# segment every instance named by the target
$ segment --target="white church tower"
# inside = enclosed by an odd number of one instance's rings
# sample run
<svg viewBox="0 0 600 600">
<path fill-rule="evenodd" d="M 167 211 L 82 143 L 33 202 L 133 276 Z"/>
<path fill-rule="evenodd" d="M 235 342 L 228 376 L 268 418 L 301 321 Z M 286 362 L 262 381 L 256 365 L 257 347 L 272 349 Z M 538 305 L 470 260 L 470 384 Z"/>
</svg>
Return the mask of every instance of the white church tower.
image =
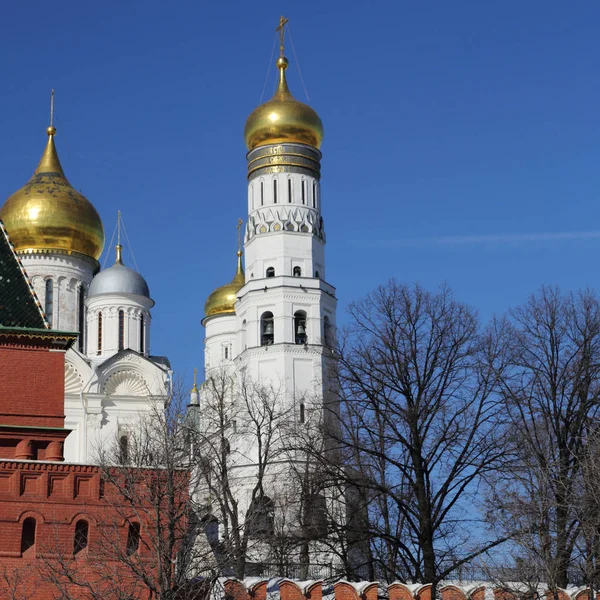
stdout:
<svg viewBox="0 0 600 600">
<path fill-rule="evenodd" d="M 323 415 L 330 395 L 331 378 L 327 376 L 335 341 L 336 305 L 335 288 L 326 281 L 325 238 L 320 187 L 323 128 L 320 118 L 311 107 L 296 100 L 290 93 L 286 79 L 287 59 L 283 53 L 283 18 L 280 24 L 281 52 L 277 60 L 278 84 L 273 98 L 257 107 L 247 119 L 244 132 L 248 153 L 248 212 L 244 240 L 245 269 L 241 264 L 242 252 L 238 248 L 238 268 L 232 282 L 212 292 L 205 305 L 205 370 L 207 379 L 218 373 L 229 373 L 241 380 L 270 385 L 277 390 L 277 410 L 286 415 L 283 430 L 306 428 L 311 414 Z M 252 437 L 235 436 L 240 427 L 234 420 L 229 426 L 227 446 L 231 443 L 232 469 L 239 482 L 240 503 L 246 515 L 261 512 L 263 522 L 274 522 L 273 513 L 290 502 L 283 496 L 291 492 L 293 463 L 279 457 L 258 493 L 253 489 L 258 450 Z M 190 408 L 199 410 L 201 423 L 207 411 L 206 382 L 197 405 L 193 398 Z M 252 509 L 252 502 L 257 503 L 263 494 L 262 507 Z M 319 494 L 314 504 L 325 503 L 325 497 Z M 261 563 L 266 560 L 260 553 L 253 558 Z M 287 517 L 288 527 L 299 528 Z"/>
</svg>

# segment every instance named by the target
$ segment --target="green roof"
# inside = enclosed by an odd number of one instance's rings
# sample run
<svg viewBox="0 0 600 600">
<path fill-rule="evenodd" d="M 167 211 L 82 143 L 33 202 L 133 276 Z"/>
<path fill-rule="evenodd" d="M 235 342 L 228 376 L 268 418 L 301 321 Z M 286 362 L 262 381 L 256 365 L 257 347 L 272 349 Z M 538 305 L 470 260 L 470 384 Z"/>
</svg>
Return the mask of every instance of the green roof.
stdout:
<svg viewBox="0 0 600 600">
<path fill-rule="evenodd" d="M 2 222 L 0 220 L 0 326 L 8 328 L 16 327 L 21 328 L 47 329 L 48 327 L 38 299 L 17 255 Z"/>
</svg>

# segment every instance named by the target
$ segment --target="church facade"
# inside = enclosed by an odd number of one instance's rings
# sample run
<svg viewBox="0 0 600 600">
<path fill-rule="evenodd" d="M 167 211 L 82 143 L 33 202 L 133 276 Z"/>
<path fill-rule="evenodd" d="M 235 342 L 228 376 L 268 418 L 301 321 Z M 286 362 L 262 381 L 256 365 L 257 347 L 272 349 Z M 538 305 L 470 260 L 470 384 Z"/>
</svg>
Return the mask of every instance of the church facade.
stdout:
<svg viewBox="0 0 600 600">
<path fill-rule="evenodd" d="M 104 228 L 97 211 L 88 199 L 74 189 L 67 179 L 60 163 L 54 140 L 56 128 L 49 126 L 47 143 L 37 168 L 28 183 L 9 197 L 0 210 L 0 218 L 40 300 L 45 316 L 52 329 L 79 333 L 78 340 L 65 354 L 65 428 L 72 430 L 65 442 L 64 455 L 67 462 L 93 464 L 102 448 L 118 443 L 125 446 L 138 418 L 164 405 L 170 393 L 171 370 L 167 358 L 150 356 L 151 300 L 147 283 L 140 274 L 122 263 L 120 239 L 117 246 L 115 265 L 100 271 L 98 260 L 104 248 Z"/>
</svg>

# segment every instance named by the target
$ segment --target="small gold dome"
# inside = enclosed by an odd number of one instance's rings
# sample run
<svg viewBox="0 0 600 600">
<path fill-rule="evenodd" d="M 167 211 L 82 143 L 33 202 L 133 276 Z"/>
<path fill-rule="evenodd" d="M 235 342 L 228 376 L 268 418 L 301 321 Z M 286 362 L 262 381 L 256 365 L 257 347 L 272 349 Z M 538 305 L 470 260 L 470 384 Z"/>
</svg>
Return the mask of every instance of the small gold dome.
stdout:
<svg viewBox="0 0 600 600">
<path fill-rule="evenodd" d="M 290 93 L 285 76 L 285 71 L 288 65 L 288 60 L 282 55 L 277 61 L 277 67 L 280 73 L 278 86 L 273 98 L 255 109 L 248 118 L 245 125 L 244 135 L 247 148 L 251 150 L 262 145 L 282 143 L 301 143 L 320 148 L 323 136 L 323 125 L 317 113 L 309 106 L 296 100 Z"/>
<path fill-rule="evenodd" d="M 242 252 L 238 251 L 237 255 L 238 259 L 236 274 L 231 282 L 216 289 L 210 294 L 205 304 L 205 317 L 223 314 L 228 314 L 235 313 L 234 306 L 237 299 L 237 292 L 245 285 L 245 277 L 241 262 Z"/>
<path fill-rule="evenodd" d="M 47 130 L 48 141 L 40 162 L 32 177 L 25 186 L 10 196 L 0 211 L 0 218 L 4 223 L 17 252 L 21 253 L 51 250 L 69 253 L 80 253 L 96 259 L 100 258 L 104 245 L 104 231 L 101 219 L 93 205 L 71 186 L 63 172 L 54 143 L 55 128 L 50 126 Z"/>
</svg>

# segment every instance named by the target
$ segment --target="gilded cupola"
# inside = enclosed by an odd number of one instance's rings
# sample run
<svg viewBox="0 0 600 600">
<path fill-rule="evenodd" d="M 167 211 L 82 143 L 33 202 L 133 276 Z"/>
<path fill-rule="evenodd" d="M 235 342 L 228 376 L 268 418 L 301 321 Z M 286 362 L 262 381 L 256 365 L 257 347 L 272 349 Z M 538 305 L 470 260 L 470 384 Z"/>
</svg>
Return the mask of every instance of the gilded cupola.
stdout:
<svg viewBox="0 0 600 600">
<path fill-rule="evenodd" d="M 40 161 L 33 175 L 26 185 L 11 195 L 0 210 L 0 218 L 3 222 L 18 253 L 56 251 L 68 253 L 78 253 L 96 259 L 100 258 L 104 245 L 104 230 L 99 214 L 91 203 L 69 183 L 60 164 L 54 140 L 56 129 L 51 125 L 47 130 L 48 140 Z"/>
<path fill-rule="evenodd" d="M 237 256 L 237 269 L 234 277 L 231 282 L 218 288 L 211 293 L 205 303 L 205 317 L 209 317 L 217 315 L 235 313 L 234 306 L 237 299 L 237 294 L 245 283 L 245 277 L 242 265 L 242 252 L 238 249 Z"/>
<path fill-rule="evenodd" d="M 282 19 L 278 29 L 281 35 L 280 50 L 280 56 L 276 63 L 279 74 L 279 82 L 274 96 L 268 101 L 260 105 L 251 113 L 246 122 L 244 132 L 245 140 L 248 150 L 265 145 L 283 143 L 300 143 L 319 148 L 323 137 L 323 127 L 320 117 L 311 107 L 295 99 L 289 90 L 285 72 L 289 63 L 283 52 L 283 27 L 288 19 Z"/>
</svg>

